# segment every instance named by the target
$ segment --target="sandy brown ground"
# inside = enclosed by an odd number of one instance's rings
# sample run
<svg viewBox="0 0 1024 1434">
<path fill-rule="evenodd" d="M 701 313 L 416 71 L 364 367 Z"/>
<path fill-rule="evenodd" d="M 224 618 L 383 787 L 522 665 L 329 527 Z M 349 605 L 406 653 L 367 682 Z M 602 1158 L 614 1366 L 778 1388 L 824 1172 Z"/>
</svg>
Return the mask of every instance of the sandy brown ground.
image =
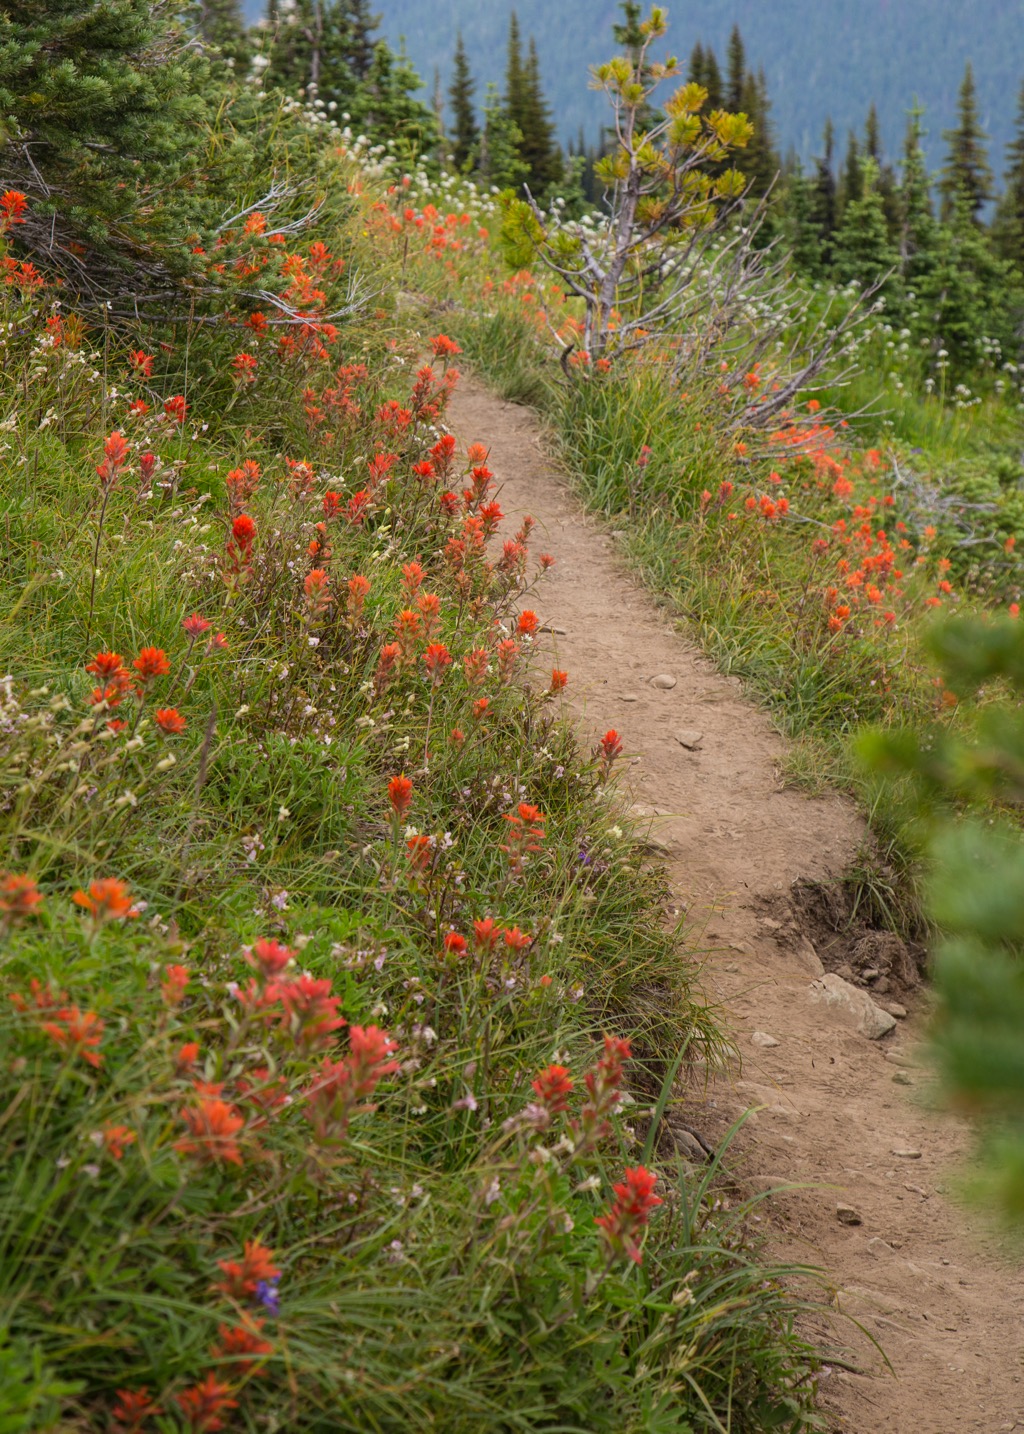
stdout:
<svg viewBox="0 0 1024 1434">
<path fill-rule="evenodd" d="M 894 1374 L 847 1321 L 814 1329 L 863 1373 L 835 1369 L 823 1382 L 823 1404 L 833 1430 L 854 1434 L 933 1434 L 1024 1429 L 1024 1277 L 1007 1256 L 944 1191 L 968 1142 L 962 1126 L 927 1106 L 925 1076 L 912 1061 L 919 1014 L 879 1042 L 868 1041 L 810 1000 L 806 947 L 759 916 L 765 898 L 782 899 L 796 879 L 838 876 L 864 836 L 856 808 L 841 796 L 814 798 L 782 787 L 778 766 L 785 747 L 766 717 L 682 635 L 616 559 L 614 541 L 589 520 L 545 457 L 539 426 L 530 411 L 500 401 L 474 382 L 464 381 L 452 406 L 451 423 L 462 440 L 488 443 L 504 510 L 514 520 L 527 511 L 539 521 L 533 551 L 551 551 L 557 563 L 533 604 L 554 633 L 545 639 L 553 664 L 569 670 L 571 700 L 588 734 L 616 727 L 626 740 L 632 800 L 651 809 L 675 889 L 710 955 L 705 988 L 723 1006 L 743 1064 L 714 1086 L 710 1106 L 691 1111 L 690 1121 L 715 1140 L 743 1108 L 760 1107 L 743 1137 L 742 1168 L 751 1185 L 807 1181 L 811 1188 L 771 1197 L 767 1207 L 774 1256 L 821 1267 L 836 1290 L 836 1306 L 854 1315 L 883 1346 Z M 682 728 L 704 733 L 698 751 L 687 751 L 673 735 Z M 839 1201 L 855 1207 L 863 1223 L 847 1226 L 836 1218 Z M 678 678 L 671 691 L 652 687 L 649 679 L 664 672 Z M 779 1042 L 766 1048 L 750 1041 L 755 1031 Z"/>
</svg>

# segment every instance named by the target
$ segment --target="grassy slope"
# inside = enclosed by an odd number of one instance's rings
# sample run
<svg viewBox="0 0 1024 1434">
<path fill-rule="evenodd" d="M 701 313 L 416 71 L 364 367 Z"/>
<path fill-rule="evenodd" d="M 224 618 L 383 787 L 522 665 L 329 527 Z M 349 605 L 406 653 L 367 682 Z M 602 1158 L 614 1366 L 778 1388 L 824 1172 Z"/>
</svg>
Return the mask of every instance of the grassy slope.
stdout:
<svg viewBox="0 0 1024 1434">
<path fill-rule="evenodd" d="M 813 1361 L 792 1333 L 790 1299 L 747 1247 L 743 1210 L 710 1206 L 705 1182 L 659 1156 L 646 1114 L 679 1053 L 723 1039 L 692 988 L 693 970 L 660 920 L 658 879 L 607 825 L 604 765 L 574 743 L 516 625 L 535 567 L 522 543 L 494 568 L 478 545 L 486 474 L 468 502 L 441 496 L 472 484 L 477 459 L 435 448 L 448 379 L 416 375 L 421 341 L 391 302 L 409 253 L 385 240 L 384 214 L 332 137 L 307 160 L 332 198 L 316 229 L 274 245 L 254 227 L 214 257 L 319 314 L 339 308 L 352 275 L 378 296 L 332 330 L 241 327 L 253 304 L 230 299 L 227 324 L 180 317 L 120 330 L 55 309 L 52 289 L 5 290 L 0 463 L 5 524 L 3 654 L 8 683 L 2 732 L 4 866 L 38 886 L 4 885 L 0 1094 L 0 1414 L 11 1431 L 58 1427 L 129 1428 L 429 1429 L 801 1428 L 809 1420 Z M 660 1193 L 639 1265 L 595 1225 L 626 1165 L 654 1164 Z M 629 1081 L 641 1106 L 631 1127 L 615 1112 L 616 1048 L 600 1064 L 602 1031 L 633 1042 Z M 132 683 L 96 706 L 95 652 L 120 653 Z M 468 227 L 430 241 L 435 266 L 483 249 Z M 530 1085 L 552 1061 L 565 1068 L 568 1110 Z M 133 915 L 90 884 L 107 877 L 126 882 Z M 403 773 L 413 780 L 408 810 L 393 810 L 387 783 Z M 144 679 L 143 648 L 160 648 L 169 670 Z M 182 624 L 194 611 L 212 625 L 193 639 Z M 99 479 L 106 443 L 116 482 Z"/>
</svg>

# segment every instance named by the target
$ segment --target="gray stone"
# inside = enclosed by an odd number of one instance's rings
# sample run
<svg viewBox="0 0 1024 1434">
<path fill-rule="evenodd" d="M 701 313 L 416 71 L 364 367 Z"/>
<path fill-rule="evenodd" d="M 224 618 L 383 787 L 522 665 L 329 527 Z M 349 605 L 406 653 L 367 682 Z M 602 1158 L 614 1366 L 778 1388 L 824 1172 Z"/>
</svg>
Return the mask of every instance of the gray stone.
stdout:
<svg viewBox="0 0 1024 1434">
<path fill-rule="evenodd" d="M 697 750 L 701 745 L 703 738 L 703 733 L 695 729 L 681 729 L 675 732 L 675 739 L 685 748 L 692 751 Z"/>
<path fill-rule="evenodd" d="M 870 1039 L 878 1039 L 892 1030 L 896 1024 L 896 1018 L 880 1008 L 865 991 L 851 985 L 833 973 L 828 973 L 811 984 L 809 991 L 812 1000 L 823 1003 L 846 1024 L 852 1026 L 861 1034 Z"/>
<path fill-rule="evenodd" d="M 863 1223 L 863 1219 L 859 1211 L 854 1207 L 845 1203 L 838 1203 L 836 1207 L 836 1215 L 840 1223 L 851 1226 L 858 1226 Z"/>
<path fill-rule="evenodd" d="M 780 1046 L 780 1040 L 764 1032 L 756 1031 L 751 1034 L 751 1044 L 764 1049 Z"/>
<path fill-rule="evenodd" d="M 902 1159 L 915 1160 L 923 1158 L 920 1150 L 909 1148 L 894 1148 L 891 1153 L 898 1158 Z"/>
<path fill-rule="evenodd" d="M 899 1020 L 906 1019 L 908 1012 L 906 1007 L 900 1003 L 892 1000 L 888 1000 L 882 1003 L 884 1009 Z"/>
<path fill-rule="evenodd" d="M 654 676 L 650 679 L 650 685 L 656 688 L 667 690 L 673 689 L 677 684 L 677 679 L 673 675 L 665 673 L 661 673 Z"/>
<path fill-rule="evenodd" d="M 792 948 L 792 954 L 800 969 L 814 980 L 824 975 L 824 967 L 812 942 L 805 936 L 800 936 Z"/>
</svg>

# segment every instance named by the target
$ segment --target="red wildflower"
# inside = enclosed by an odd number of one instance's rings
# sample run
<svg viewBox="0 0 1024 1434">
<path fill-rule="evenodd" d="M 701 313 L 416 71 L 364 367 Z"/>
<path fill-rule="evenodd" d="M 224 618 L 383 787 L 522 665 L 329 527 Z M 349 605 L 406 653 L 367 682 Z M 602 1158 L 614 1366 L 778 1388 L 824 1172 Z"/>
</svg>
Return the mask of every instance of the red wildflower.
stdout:
<svg viewBox="0 0 1024 1434">
<path fill-rule="evenodd" d="M 162 648 L 151 646 L 142 649 L 133 662 L 133 666 L 144 681 L 169 674 L 171 668 L 165 652 Z"/>
<path fill-rule="evenodd" d="M 196 1105 L 183 1107 L 179 1113 L 190 1133 L 175 1142 L 174 1148 L 184 1154 L 194 1156 L 204 1163 L 229 1163 L 242 1166 L 243 1160 L 236 1138 L 245 1125 L 245 1119 L 235 1106 L 216 1096 L 202 1094 L 197 1090 Z"/>
<path fill-rule="evenodd" d="M 446 668 L 451 664 L 452 659 L 446 645 L 438 643 L 433 643 L 428 645 L 422 659 L 433 685 L 438 685 L 442 679 Z"/>
<path fill-rule="evenodd" d="M 525 610 L 520 613 L 517 625 L 517 633 L 520 635 L 532 635 L 536 633 L 539 625 L 539 620 L 537 614 L 531 610 Z"/>
<path fill-rule="evenodd" d="M 327 979 L 318 980 L 306 973 L 293 980 L 277 980 L 267 988 L 267 1000 L 281 1002 L 282 1009 L 278 1024 L 290 1032 L 295 1043 L 308 1050 L 324 1045 L 333 1033 L 347 1024 L 344 1018 L 338 1015 L 339 997 L 331 995 L 331 982 Z"/>
<path fill-rule="evenodd" d="M 503 934 L 504 942 L 509 951 L 518 952 L 528 949 L 533 941 L 533 937 L 523 932 L 516 926 L 504 929 Z"/>
<path fill-rule="evenodd" d="M 154 717 L 157 726 L 165 733 L 169 735 L 179 734 L 185 730 L 186 720 L 176 708 L 162 708 L 156 710 Z"/>
<path fill-rule="evenodd" d="M 512 639 L 504 639 L 497 644 L 498 671 L 501 681 L 506 682 L 510 680 L 514 672 L 520 652 L 519 644 Z"/>
<path fill-rule="evenodd" d="M 154 357 L 141 349 L 130 351 L 128 356 L 131 367 L 137 376 L 148 378 L 152 376 Z"/>
<path fill-rule="evenodd" d="M 184 1042 L 176 1052 L 174 1060 L 176 1071 L 179 1075 L 187 1074 L 198 1058 L 200 1050 L 199 1042 Z"/>
<path fill-rule="evenodd" d="M 164 979 L 161 983 L 161 992 L 163 1000 L 168 1007 L 173 1007 L 179 1005 L 183 999 L 190 979 L 190 972 L 185 966 L 178 964 L 173 964 L 165 967 L 165 974 Z"/>
<path fill-rule="evenodd" d="M 236 379 L 243 384 L 255 383 L 258 366 L 258 360 L 253 354 L 246 352 L 240 352 L 232 358 L 231 365 Z"/>
<path fill-rule="evenodd" d="M 272 1343 L 260 1337 L 265 1321 L 247 1318 L 240 1325 L 230 1326 L 222 1323 L 218 1327 L 218 1341 L 211 1346 L 211 1354 L 214 1359 L 230 1362 L 234 1368 L 233 1372 L 240 1377 L 254 1372 L 254 1365 L 257 1369 L 263 1364 L 263 1358 L 273 1352 Z"/>
<path fill-rule="evenodd" d="M 137 1137 L 135 1132 L 125 1125 L 110 1124 L 102 1128 L 102 1134 L 104 1147 L 114 1160 L 118 1161 L 122 1159 L 125 1149 L 136 1142 Z"/>
<path fill-rule="evenodd" d="M 593 1070 L 588 1072 L 583 1079 L 590 1098 L 581 1113 L 581 1126 L 584 1136 L 592 1143 L 607 1133 L 609 1128 L 606 1117 L 617 1107 L 623 1078 L 623 1063 L 632 1056 L 629 1040 L 604 1035 L 604 1053 Z"/>
<path fill-rule="evenodd" d="M 328 490 L 324 495 L 322 502 L 322 508 L 325 518 L 330 519 L 336 516 L 340 508 L 341 498 L 339 494 L 332 490 Z"/>
<path fill-rule="evenodd" d="M 550 692 L 555 693 L 563 690 L 567 684 L 568 678 L 567 672 L 563 670 L 553 669 L 551 676 Z"/>
<path fill-rule="evenodd" d="M 397 775 L 390 780 L 388 786 L 388 794 L 394 816 L 399 820 L 407 814 L 411 803 L 413 788 L 413 783 L 407 776 Z"/>
<path fill-rule="evenodd" d="M 369 579 L 362 575 L 356 573 L 348 580 L 347 587 L 348 594 L 347 603 L 348 615 L 355 623 L 361 618 L 365 599 L 369 592 L 371 585 Z"/>
<path fill-rule="evenodd" d="M 178 395 L 165 400 L 163 407 L 165 416 L 175 423 L 183 424 L 188 408 L 188 404 L 183 396 Z"/>
<path fill-rule="evenodd" d="M 96 466 L 96 472 L 105 486 L 115 482 L 126 462 L 130 450 L 127 442 L 119 431 L 114 431 L 104 441 L 104 460 Z"/>
<path fill-rule="evenodd" d="M 407 841 L 407 852 L 410 864 L 415 870 L 426 872 L 432 859 L 433 849 L 430 837 L 423 835 L 417 835 Z"/>
<path fill-rule="evenodd" d="M 402 566 L 402 588 L 410 600 L 415 597 L 425 578 L 425 571 L 419 562 L 413 561 Z"/>
<path fill-rule="evenodd" d="M 622 752 L 623 748 L 618 732 L 614 729 L 609 729 L 601 739 L 598 747 L 599 753 L 604 762 L 609 765 Z"/>
<path fill-rule="evenodd" d="M 444 949 L 446 954 L 457 957 L 465 955 L 468 949 L 468 944 L 466 938 L 457 932 L 448 932 L 444 938 Z"/>
<path fill-rule="evenodd" d="M 440 334 L 430 340 L 430 346 L 435 357 L 442 358 L 448 358 L 462 353 L 461 347 L 446 335 Z"/>
<path fill-rule="evenodd" d="M 219 1416 L 224 1412 L 238 1408 L 238 1401 L 230 1397 L 232 1387 L 216 1379 L 213 1373 L 209 1373 L 203 1383 L 194 1385 L 175 1397 L 191 1434 L 214 1434 L 224 1428 L 224 1420 Z"/>
<path fill-rule="evenodd" d="M 150 1399 L 147 1386 L 142 1386 L 135 1390 L 121 1389 L 116 1390 L 117 1398 L 112 1410 L 112 1416 L 119 1434 L 141 1434 L 142 1426 L 145 1421 L 162 1413 L 162 1408 Z"/>
<path fill-rule="evenodd" d="M 112 651 L 104 651 L 95 654 L 93 660 L 85 666 L 85 671 L 105 679 L 119 676 L 125 672 L 122 655 Z"/>
<path fill-rule="evenodd" d="M 54 1042 L 66 1050 L 70 1056 L 79 1055 L 90 1065 L 97 1069 L 102 1064 L 103 1056 L 98 1050 L 105 1023 L 96 1013 L 90 1011 L 82 1012 L 78 1006 L 71 1006 L 55 1012 L 55 1021 L 43 1023 L 41 1028 Z"/>
<path fill-rule="evenodd" d="M 245 1241 L 242 1261 L 224 1260 L 217 1262 L 226 1278 L 214 1287 L 226 1297 L 240 1301 L 255 1294 L 257 1286 L 260 1282 L 276 1280 L 281 1273 L 280 1268 L 273 1264 L 273 1251 L 262 1245 L 258 1238 Z"/>
<path fill-rule="evenodd" d="M 346 1133 L 350 1118 L 371 1108 L 361 1103 L 373 1092 L 380 1080 L 398 1069 L 398 1062 L 388 1059 L 397 1047 L 385 1032 L 376 1026 L 364 1027 L 353 1026 L 350 1033 L 350 1048 L 343 1060 L 335 1062 L 325 1057 L 306 1095 L 308 1105 L 307 1116 L 319 1140 L 338 1139 Z"/>
<path fill-rule="evenodd" d="M 326 571 L 321 568 L 314 568 L 309 572 L 304 580 L 304 593 L 314 612 L 320 611 L 328 606 L 331 601 L 329 589 L 330 580 Z"/>
<path fill-rule="evenodd" d="M 489 667 L 489 655 L 485 648 L 476 648 L 463 657 L 463 667 L 466 680 L 470 687 L 475 687 L 480 685 L 486 677 Z"/>
<path fill-rule="evenodd" d="M 268 978 L 278 975 L 293 961 L 295 953 L 292 949 L 280 943 L 275 939 L 260 939 L 255 942 L 245 957 L 247 963 Z"/>
<path fill-rule="evenodd" d="M 379 694 L 384 691 L 391 681 L 397 661 L 402 655 L 402 649 L 398 643 L 392 643 L 382 646 L 374 679 L 374 691 Z"/>
<path fill-rule="evenodd" d="M 507 852 L 512 870 L 517 872 L 524 866 L 530 854 L 541 850 L 545 835 L 544 826 L 547 817 L 537 807 L 527 803 L 520 803 L 516 812 L 505 814 L 504 820 L 509 823 L 510 829 L 507 843 L 501 844 L 501 849 Z"/>
<path fill-rule="evenodd" d="M 0 878 L 0 911 L 5 923 L 9 925 L 35 914 L 43 899 L 33 879 L 26 874 L 4 873 Z"/>
<path fill-rule="evenodd" d="M 652 1193 L 658 1176 L 641 1166 L 624 1170 L 624 1180 L 613 1187 L 616 1198 L 608 1213 L 596 1218 L 596 1223 L 602 1230 L 605 1242 L 612 1254 L 625 1254 L 638 1265 L 643 1261 L 636 1237 L 647 1224 L 651 1210 L 664 1202 Z"/>
<path fill-rule="evenodd" d="M 22 224 L 26 222 L 24 216 L 28 209 L 28 201 L 26 196 L 23 192 L 15 190 L 6 190 L 0 197 L 0 232 L 9 227 L 16 224 Z"/>
<path fill-rule="evenodd" d="M 248 554 L 256 534 L 256 526 L 254 521 L 248 514 L 239 514 L 232 523 L 232 537 L 243 556 Z"/>
<path fill-rule="evenodd" d="M 204 633 L 209 630 L 212 625 L 210 621 L 204 618 L 197 613 L 193 613 L 183 621 L 182 628 L 192 644 Z"/>
<path fill-rule="evenodd" d="M 569 1095 L 574 1087 L 567 1068 L 558 1064 L 551 1064 L 539 1072 L 532 1083 L 532 1087 L 539 1100 L 551 1114 L 561 1113 L 567 1109 Z"/>
<path fill-rule="evenodd" d="M 87 911 L 97 922 L 120 920 L 137 915 L 127 885 L 116 878 L 100 878 L 90 884 L 87 892 L 78 889 L 72 896 L 73 902 Z"/>
</svg>

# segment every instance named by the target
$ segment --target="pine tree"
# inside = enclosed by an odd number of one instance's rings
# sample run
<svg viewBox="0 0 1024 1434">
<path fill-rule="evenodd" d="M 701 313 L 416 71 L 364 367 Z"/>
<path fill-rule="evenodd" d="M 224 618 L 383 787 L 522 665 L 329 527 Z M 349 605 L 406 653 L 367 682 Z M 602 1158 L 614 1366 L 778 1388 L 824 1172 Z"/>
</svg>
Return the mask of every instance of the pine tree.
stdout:
<svg viewBox="0 0 1024 1434">
<path fill-rule="evenodd" d="M 995 226 L 995 237 L 1001 254 L 1024 273 L 1024 84 L 1022 84 L 1014 138 L 1007 148 L 1006 188 L 1000 203 Z"/>
<path fill-rule="evenodd" d="M 114 261 L 134 262 L 144 253 L 151 275 L 193 267 L 185 237 L 195 226 L 195 209 L 203 178 L 196 173 L 195 136 L 206 109 L 201 92 L 208 72 L 189 35 L 171 26 L 164 11 L 143 0 L 46 0 L 6 0 L 0 12 L 0 126 L 3 132 L 3 184 L 24 191 L 30 199 L 30 220 L 18 231 L 19 247 L 41 254 L 50 268 L 63 268 L 69 287 L 80 283 L 107 284 L 99 265 L 84 266 L 68 258 L 68 246 L 85 243 Z"/>
<path fill-rule="evenodd" d="M 898 254 L 891 242 L 882 199 L 877 186 L 878 171 L 873 159 L 864 161 L 862 172 L 862 191 L 860 196 L 849 201 L 836 235 L 833 266 L 834 277 L 841 283 L 855 282 L 864 286 L 883 282 L 882 292 L 891 313 L 896 309 L 903 295 L 898 270 Z"/>
<path fill-rule="evenodd" d="M 754 127 L 754 133 L 743 155 L 742 166 L 752 194 L 759 199 L 769 192 L 779 172 L 780 160 L 775 146 L 770 117 L 770 104 L 764 75 L 762 70 L 757 76 L 748 73 L 744 83 L 739 109 L 747 115 Z"/>
<path fill-rule="evenodd" d="M 473 100 L 476 87 L 472 77 L 461 31 L 459 31 L 455 50 L 452 81 L 449 93 L 452 115 L 452 158 L 457 169 L 465 173 L 479 141 L 479 130 Z"/>
<path fill-rule="evenodd" d="M 639 65 L 645 38 L 642 26 L 642 9 L 639 0 L 620 0 L 619 7 L 623 13 L 623 20 L 613 23 L 612 30 L 616 44 L 625 52 L 635 68 Z M 657 110 L 646 101 L 637 111 L 636 124 L 640 131 L 648 131 L 657 120 Z M 645 61 L 638 77 L 638 82 L 646 86 L 650 83 L 650 64 Z"/>
<path fill-rule="evenodd" d="M 950 378 L 954 381 L 970 373 L 978 357 L 978 343 L 980 336 L 995 337 L 1008 349 L 1014 344 L 1013 313 L 1020 300 L 1019 289 L 1016 293 L 1011 269 L 997 257 L 970 209 L 967 197 L 960 196 L 950 220 L 939 226 L 933 268 L 921 284 L 922 331 L 932 339 L 935 349 L 946 349 Z"/>
<path fill-rule="evenodd" d="M 520 30 L 516 12 L 512 10 L 510 17 L 508 37 L 504 103 L 509 119 L 522 133 L 526 99 L 525 84 L 525 77 Z"/>
<path fill-rule="evenodd" d="M 907 289 L 916 293 L 932 272 L 935 262 L 936 227 L 931 196 L 931 186 L 923 150 L 922 109 L 915 107 L 910 113 L 903 151 L 900 182 L 897 196 L 899 219 L 899 251 L 902 275 Z"/>
<path fill-rule="evenodd" d="M 851 130 L 848 137 L 847 153 L 841 178 L 839 184 L 837 200 L 837 208 L 841 220 L 848 206 L 857 203 L 864 195 L 864 169 L 859 141 L 855 133 Z"/>
<path fill-rule="evenodd" d="M 875 164 L 877 171 L 877 186 L 891 235 L 896 236 L 899 232 L 900 218 L 896 178 L 892 165 L 886 161 L 881 139 L 879 120 L 876 106 L 873 102 L 869 109 L 866 122 L 863 150 L 864 156 Z"/>
<path fill-rule="evenodd" d="M 200 0 L 198 16 L 198 31 L 205 45 L 215 49 L 221 57 L 235 67 L 243 67 L 251 53 L 247 38 L 239 0 Z"/>
<path fill-rule="evenodd" d="M 832 121 L 828 118 L 823 135 L 823 153 L 815 162 L 816 174 L 812 184 L 811 201 L 811 219 L 821 239 L 822 267 L 831 265 L 833 240 L 838 220 L 837 205 L 837 187 L 834 169 L 834 130 Z"/>
<path fill-rule="evenodd" d="M 823 250 L 823 235 L 816 211 L 816 180 L 805 174 L 798 158 L 787 160 L 781 196 L 782 227 L 784 240 L 790 252 L 794 268 L 800 274 L 813 279 L 822 278 L 826 271 Z"/>
<path fill-rule="evenodd" d="M 705 84 L 706 65 L 704 47 L 698 39 L 691 51 L 687 78 L 689 83 L 695 83 L 702 86 Z"/>
<path fill-rule="evenodd" d="M 745 47 L 739 27 L 737 23 L 732 30 L 728 44 L 727 57 L 727 79 L 725 97 L 725 108 L 732 113 L 741 112 L 745 82 L 747 78 L 746 68 Z"/>
<path fill-rule="evenodd" d="M 484 112 L 484 123 L 474 164 L 485 182 L 501 190 L 516 188 L 526 179 L 528 171 L 519 154 L 519 146 L 523 140 L 522 132 L 509 115 L 508 107 L 493 84 L 489 83 Z"/>
<path fill-rule="evenodd" d="M 357 81 L 366 81 L 373 66 L 376 46 L 379 42 L 375 34 L 379 29 L 381 22 L 381 15 L 371 13 L 368 0 L 344 0 L 340 7 L 344 19 L 345 31 L 345 47 L 347 63 Z"/>
<path fill-rule="evenodd" d="M 563 171 L 562 156 L 555 137 L 555 129 L 550 108 L 543 94 L 538 54 L 535 42 L 531 36 L 528 51 L 528 57 L 523 70 L 523 98 L 521 116 L 517 121 L 522 134 L 519 153 L 529 172 L 528 183 L 537 196 L 546 195 L 561 178 Z"/>
<path fill-rule="evenodd" d="M 993 178 L 987 155 L 987 136 L 981 127 L 978 114 L 976 92 L 972 66 L 968 61 L 958 97 L 958 126 L 943 133 L 948 146 L 947 160 L 942 172 L 939 187 L 943 200 L 943 219 L 951 220 L 962 202 L 971 218 L 977 222 L 982 207 L 993 197 Z"/>
<path fill-rule="evenodd" d="M 714 50 L 709 46 L 705 52 L 704 65 L 704 86 L 708 91 L 708 98 L 706 109 L 710 112 L 723 108 L 723 84 L 721 70 Z"/>
</svg>

